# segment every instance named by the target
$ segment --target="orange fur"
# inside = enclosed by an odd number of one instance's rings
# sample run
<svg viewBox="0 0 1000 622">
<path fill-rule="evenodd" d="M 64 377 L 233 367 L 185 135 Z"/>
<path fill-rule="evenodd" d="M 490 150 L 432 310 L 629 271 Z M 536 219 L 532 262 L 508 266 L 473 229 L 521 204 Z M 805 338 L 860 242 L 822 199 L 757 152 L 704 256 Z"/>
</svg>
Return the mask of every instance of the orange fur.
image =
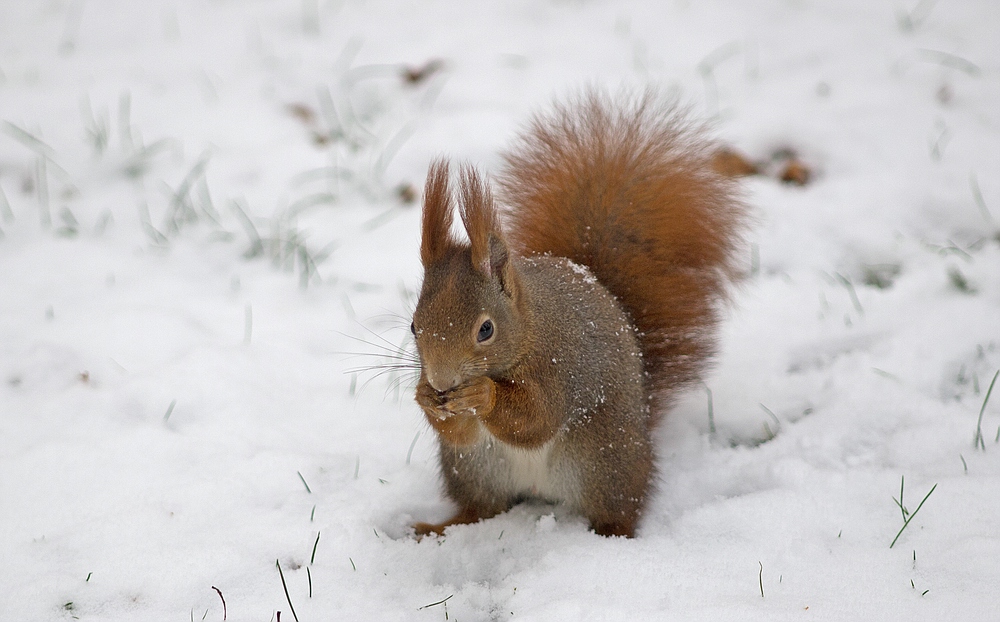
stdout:
<svg viewBox="0 0 1000 622">
<path fill-rule="evenodd" d="M 714 330 L 718 320 L 718 305 L 736 272 L 733 250 L 747 221 L 733 182 L 712 170 L 713 144 L 702 137 L 698 129 L 687 126 L 673 105 L 665 105 L 652 91 L 618 106 L 598 91 L 588 91 L 570 105 L 558 105 L 550 115 L 536 117 L 515 148 L 504 156 L 506 167 L 499 179 L 507 209 L 510 241 L 522 254 L 545 253 L 568 258 L 591 269 L 601 283 L 619 299 L 637 326 L 655 414 L 662 414 L 679 388 L 696 381 L 714 352 Z"/>
<path fill-rule="evenodd" d="M 450 232 L 453 216 L 452 198 L 449 182 L 449 166 L 447 160 L 439 159 L 431 164 L 426 183 L 422 224 L 421 261 L 424 266 L 429 266 L 441 259 L 455 244 Z"/>
</svg>

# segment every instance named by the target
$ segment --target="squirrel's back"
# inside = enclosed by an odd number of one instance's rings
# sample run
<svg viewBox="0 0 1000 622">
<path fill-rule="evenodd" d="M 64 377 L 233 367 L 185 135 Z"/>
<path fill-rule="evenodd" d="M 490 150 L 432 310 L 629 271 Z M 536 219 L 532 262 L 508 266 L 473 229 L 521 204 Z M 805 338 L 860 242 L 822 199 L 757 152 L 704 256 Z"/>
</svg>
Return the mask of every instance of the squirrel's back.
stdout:
<svg viewBox="0 0 1000 622">
<path fill-rule="evenodd" d="M 719 304 L 736 272 L 734 257 L 747 216 L 732 181 L 713 171 L 711 164 L 713 145 L 670 104 L 651 91 L 640 96 L 615 98 L 590 90 L 544 116 L 536 116 L 526 132 L 504 156 L 506 167 L 498 179 L 507 211 L 507 230 L 512 246 L 524 255 L 551 254 L 587 266 L 624 307 L 637 328 L 654 415 L 660 414 L 678 388 L 697 380 L 714 350 L 714 331 L 719 318 Z"/>
</svg>

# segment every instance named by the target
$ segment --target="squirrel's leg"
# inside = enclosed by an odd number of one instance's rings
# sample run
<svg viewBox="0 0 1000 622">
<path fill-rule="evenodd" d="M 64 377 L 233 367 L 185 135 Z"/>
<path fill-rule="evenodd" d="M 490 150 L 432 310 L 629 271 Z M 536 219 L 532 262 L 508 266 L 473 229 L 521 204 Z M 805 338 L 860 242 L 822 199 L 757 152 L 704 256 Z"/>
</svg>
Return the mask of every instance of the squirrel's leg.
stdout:
<svg viewBox="0 0 1000 622">
<path fill-rule="evenodd" d="M 649 480 L 642 481 L 643 464 L 634 464 L 624 468 L 633 468 L 640 473 L 630 473 L 628 479 L 633 481 L 621 482 L 623 488 L 610 490 L 588 491 L 583 501 L 583 510 L 589 521 L 591 529 L 600 536 L 623 536 L 629 538 L 634 537 L 635 531 L 648 490 Z"/>
<path fill-rule="evenodd" d="M 439 445 L 439 455 L 441 462 L 441 475 L 444 481 L 446 495 L 456 503 L 460 509 L 454 516 L 441 523 L 416 523 L 414 528 L 418 536 L 434 533 L 441 534 L 450 525 L 474 523 L 492 517 L 505 511 L 511 507 L 512 501 L 509 491 L 498 485 L 497 474 L 491 470 L 492 461 L 482 455 L 483 447 L 465 447 L 449 444 L 442 435 Z"/>
<path fill-rule="evenodd" d="M 456 446 L 467 446 L 474 445 L 479 439 L 482 432 L 481 424 L 475 416 L 469 415 L 458 415 L 450 414 L 444 418 L 435 413 L 425 411 L 426 418 L 444 442 Z"/>
<path fill-rule="evenodd" d="M 493 381 L 486 377 L 480 377 L 447 392 L 437 392 L 423 379 L 417 384 L 416 399 L 428 421 L 439 435 L 441 466 L 448 496 L 458 504 L 460 509 L 454 516 L 441 523 L 415 523 L 414 529 L 418 538 L 433 533 L 441 535 L 450 525 L 474 523 L 493 516 L 507 509 L 510 505 L 505 497 L 490 490 L 491 478 L 481 470 L 482 464 L 475 457 L 474 447 L 482 440 L 485 432 L 480 416 L 492 410 L 496 395 Z"/>
<path fill-rule="evenodd" d="M 565 403 L 556 392 L 544 390 L 537 377 L 519 377 L 517 378 L 494 381 L 495 387 L 494 407 L 488 411 L 480 414 L 480 419 L 486 428 L 493 436 L 509 445 L 524 448 L 538 448 L 553 438 L 563 423 L 565 410 Z"/>
<path fill-rule="evenodd" d="M 591 529 L 599 535 L 633 537 L 648 495 L 654 473 L 652 443 L 643 420 L 634 415 L 645 411 L 640 404 L 633 404 L 628 399 L 624 404 L 612 402 L 607 410 L 595 413 L 589 421 L 589 429 L 580 430 L 580 436 L 600 440 L 587 446 L 582 442 L 574 446 L 586 447 L 576 459 L 588 468 L 583 470 L 581 504 L 584 515 L 589 519 Z"/>
<path fill-rule="evenodd" d="M 641 456 L 631 452 L 623 452 L 617 455 L 612 451 L 611 460 L 602 461 L 584 484 L 582 504 L 592 530 L 599 535 L 633 537 L 647 497 L 652 477 L 652 461 L 650 451 Z"/>
<path fill-rule="evenodd" d="M 450 519 L 440 523 L 417 522 L 413 526 L 418 539 L 430 534 L 442 535 L 447 527 L 458 524 L 468 524 L 477 522 L 482 518 L 475 508 L 467 507 L 462 509 Z"/>
<path fill-rule="evenodd" d="M 598 522 L 599 523 L 591 522 L 591 529 L 598 535 L 607 537 L 618 536 L 629 538 L 633 538 L 635 534 L 635 527 L 638 517 L 636 516 L 629 520 L 624 520 L 617 522 L 610 523 Z"/>
</svg>

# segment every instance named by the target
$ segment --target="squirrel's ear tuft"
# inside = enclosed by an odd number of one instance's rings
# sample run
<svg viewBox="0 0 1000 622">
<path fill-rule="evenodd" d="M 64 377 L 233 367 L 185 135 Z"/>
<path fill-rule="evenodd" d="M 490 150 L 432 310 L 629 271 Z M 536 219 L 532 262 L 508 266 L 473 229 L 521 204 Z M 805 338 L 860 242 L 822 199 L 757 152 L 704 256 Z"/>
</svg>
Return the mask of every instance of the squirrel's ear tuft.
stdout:
<svg viewBox="0 0 1000 622">
<path fill-rule="evenodd" d="M 461 203 L 460 214 L 471 244 L 471 257 L 474 268 L 489 278 L 498 278 L 506 291 L 505 278 L 509 255 L 507 245 L 504 239 L 493 197 L 487 182 L 470 166 L 464 166 L 461 171 Z"/>
<path fill-rule="evenodd" d="M 451 191 L 449 185 L 449 162 L 444 158 L 433 161 L 430 167 L 425 187 L 422 217 L 422 233 L 420 253 L 421 261 L 425 268 L 442 258 L 455 244 L 450 232 L 453 219 L 453 211 Z"/>
</svg>

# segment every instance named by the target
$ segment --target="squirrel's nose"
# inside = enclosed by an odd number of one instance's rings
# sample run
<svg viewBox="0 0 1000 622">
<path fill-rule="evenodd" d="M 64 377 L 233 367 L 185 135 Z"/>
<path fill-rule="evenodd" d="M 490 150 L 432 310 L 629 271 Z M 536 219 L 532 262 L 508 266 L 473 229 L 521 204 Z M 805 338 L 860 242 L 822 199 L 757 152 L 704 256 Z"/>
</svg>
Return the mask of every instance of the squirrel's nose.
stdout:
<svg viewBox="0 0 1000 622">
<path fill-rule="evenodd" d="M 461 382 L 461 377 L 455 370 L 427 369 L 426 374 L 428 382 L 435 390 L 442 393 L 457 387 Z"/>
</svg>

